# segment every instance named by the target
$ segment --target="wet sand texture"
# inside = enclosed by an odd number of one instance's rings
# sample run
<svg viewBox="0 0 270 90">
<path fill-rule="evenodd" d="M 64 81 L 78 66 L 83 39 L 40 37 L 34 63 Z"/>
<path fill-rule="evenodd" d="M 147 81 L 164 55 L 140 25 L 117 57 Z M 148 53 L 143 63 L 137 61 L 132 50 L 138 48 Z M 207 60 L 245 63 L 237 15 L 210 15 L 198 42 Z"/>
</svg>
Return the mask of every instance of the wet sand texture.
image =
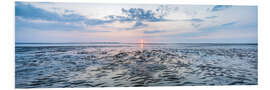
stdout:
<svg viewBox="0 0 270 90">
<path fill-rule="evenodd" d="M 154 86 L 166 86 L 215 85 L 257 85 L 257 48 L 180 48 L 182 49 L 174 48 L 158 48 L 140 49 L 128 47 L 112 47 L 108 48 L 104 47 L 67 47 L 16 47 L 15 82 L 16 88 L 44 88 L 85 87 L 123 87 Z"/>
</svg>

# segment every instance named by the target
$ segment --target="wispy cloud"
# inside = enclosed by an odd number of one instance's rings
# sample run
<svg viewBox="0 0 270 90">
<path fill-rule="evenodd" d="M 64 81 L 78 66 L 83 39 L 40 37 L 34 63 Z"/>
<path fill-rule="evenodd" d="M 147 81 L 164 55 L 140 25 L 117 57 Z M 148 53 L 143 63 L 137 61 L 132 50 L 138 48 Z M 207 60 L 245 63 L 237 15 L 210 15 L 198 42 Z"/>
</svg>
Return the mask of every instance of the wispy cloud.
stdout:
<svg viewBox="0 0 270 90">
<path fill-rule="evenodd" d="M 71 22 L 75 22 L 85 20 L 87 19 L 83 16 L 78 15 L 76 14 L 60 15 L 56 13 L 47 11 L 43 9 L 35 7 L 30 4 L 24 3 L 16 2 L 15 11 L 15 16 L 19 16 L 23 18 L 30 19 L 41 19 L 51 21 L 58 21 Z"/>
<path fill-rule="evenodd" d="M 186 21 L 191 22 L 191 24 L 194 28 L 198 28 L 202 25 L 200 24 L 205 21 L 205 20 L 198 18 L 193 18 L 191 19 L 187 19 L 183 20 Z"/>
<path fill-rule="evenodd" d="M 208 5 L 150 5 L 128 4 L 92 4 L 82 3 L 84 4 L 76 3 L 42 3 L 20 2 L 16 2 L 15 7 L 15 15 L 16 39 L 20 37 L 20 40 L 30 40 L 35 37 L 38 42 L 40 35 L 44 36 L 42 40 L 46 40 L 47 33 L 55 32 L 55 36 L 61 35 L 66 36 L 62 38 L 63 42 L 68 36 L 69 39 L 82 40 L 77 37 L 81 37 L 85 40 L 98 40 L 97 37 L 101 40 L 123 40 L 123 38 L 128 38 L 124 40 L 130 42 L 142 37 L 146 37 L 150 40 L 156 39 L 158 38 L 167 41 L 181 42 L 181 40 L 189 40 L 190 37 L 198 37 L 197 42 L 201 39 L 212 39 L 218 36 L 213 34 L 222 34 L 220 33 L 214 33 L 223 30 L 228 30 L 228 33 L 233 33 L 246 32 L 245 30 L 256 33 L 257 31 L 257 7 L 247 6 L 249 7 L 243 6 L 219 5 L 214 6 Z M 26 34 L 27 29 L 29 34 L 30 33 L 35 31 L 37 35 L 34 37 L 28 36 L 28 38 L 23 38 Z M 239 15 L 239 13 L 244 13 L 246 16 Z M 242 30 L 237 32 L 233 30 Z M 232 38 L 237 37 L 235 34 Z M 77 35 L 73 34 L 75 31 Z M 212 35 L 208 37 L 204 36 Z M 221 39 L 217 41 L 223 41 Z M 181 39 L 176 39 L 176 37 Z"/>
<path fill-rule="evenodd" d="M 144 31 L 145 34 L 151 34 L 164 32 L 165 31 L 157 30 L 153 30 L 151 31 Z"/>
<path fill-rule="evenodd" d="M 240 33 L 243 31 L 239 30 L 219 30 L 221 31 L 207 33 L 204 35 L 197 36 L 191 37 L 189 38 L 192 39 L 214 39 L 212 38 L 217 39 L 226 39 L 230 38 L 232 39 L 247 38 L 252 38 L 256 39 L 257 38 L 257 34 L 254 34 L 254 31 L 247 31 L 244 33 Z"/>
<path fill-rule="evenodd" d="M 224 10 L 232 7 L 232 5 L 217 5 L 213 7 L 211 11 L 214 12 Z"/>
<path fill-rule="evenodd" d="M 16 23 L 15 21 L 16 30 L 30 29 L 41 30 L 60 30 L 64 31 L 79 30 L 85 30 L 82 27 L 74 25 L 75 24 L 66 23 L 62 22 L 48 21 L 40 19 L 25 19 L 17 16 L 15 17 Z"/>
<path fill-rule="evenodd" d="M 205 19 L 213 19 L 219 17 L 217 16 L 209 16 L 205 17 Z"/>
<path fill-rule="evenodd" d="M 233 21 L 235 22 L 228 22 L 221 24 L 207 27 L 199 29 L 200 31 L 209 32 L 213 32 L 218 31 L 222 29 L 227 29 L 238 28 L 242 28 L 244 27 L 240 27 L 232 26 L 238 22 Z"/>
<path fill-rule="evenodd" d="M 201 25 L 198 23 L 192 23 L 192 26 L 196 28 L 199 28 Z"/>
<path fill-rule="evenodd" d="M 230 23 L 226 23 L 219 26 L 230 26 L 236 24 L 236 22 L 228 22 Z"/>
<path fill-rule="evenodd" d="M 65 14 L 61 15 L 57 13 L 53 12 L 47 11 L 41 8 L 35 7 L 32 5 L 27 3 L 17 2 L 16 3 L 15 9 L 15 13 L 16 19 L 15 17 L 16 22 L 16 26 L 17 30 L 23 29 L 27 29 L 46 30 L 65 30 L 63 31 L 77 30 L 87 32 L 108 32 L 110 31 L 102 30 L 86 30 L 85 26 L 84 25 L 90 26 L 103 25 L 107 23 L 111 23 L 115 21 L 112 20 L 108 20 L 94 19 L 89 19 L 84 16 L 82 16 L 78 14 L 73 13 L 73 11 L 71 10 L 65 10 L 65 12 L 68 12 L 72 14 Z"/>
<path fill-rule="evenodd" d="M 205 20 L 198 18 L 191 18 L 193 19 L 188 19 L 184 21 L 198 22 L 203 22 Z"/>
<path fill-rule="evenodd" d="M 155 22 L 170 21 L 166 19 L 163 17 L 167 16 L 171 9 L 167 9 L 169 8 L 165 6 L 160 6 L 160 7 L 154 10 L 146 10 L 142 8 L 131 8 L 127 9 L 123 8 L 121 10 L 124 15 L 122 16 L 113 15 L 105 16 L 104 19 L 93 19 L 95 18 L 90 19 L 86 17 L 75 13 L 71 10 L 67 10 L 63 11 L 70 14 L 63 14 L 61 15 L 57 13 L 53 12 L 47 11 L 41 8 L 35 7 L 33 5 L 26 3 L 16 2 L 15 12 L 16 12 L 15 16 L 20 17 L 27 19 L 36 20 L 34 19 L 42 20 L 53 21 L 69 23 L 83 23 L 86 25 L 102 25 L 108 23 L 113 23 L 118 21 L 121 22 L 135 22 L 135 23 L 132 27 L 126 28 L 122 28 L 128 30 L 133 30 L 137 28 L 147 27 L 148 25 L 142 22 Z"/>
</svg>

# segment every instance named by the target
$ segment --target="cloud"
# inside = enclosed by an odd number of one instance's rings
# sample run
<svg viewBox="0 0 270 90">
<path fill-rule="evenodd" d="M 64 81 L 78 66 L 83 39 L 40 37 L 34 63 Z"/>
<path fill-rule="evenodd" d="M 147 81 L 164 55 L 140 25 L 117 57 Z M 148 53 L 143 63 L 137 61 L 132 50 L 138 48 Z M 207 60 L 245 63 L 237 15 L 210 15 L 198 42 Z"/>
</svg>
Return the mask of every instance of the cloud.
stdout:
<svg viewBox="0 0 270 90">
<path fill-rule="evenodd" d="M 148 25 L 147 24 L 143 24 L 141 21 L 137 21 L 135 25 L 132 27 L 134 28 L 147 27 Z"/>
<path fill-rule="evenodd" d="M 93 19 L 88 19 L 83 22 L 87 25 L 101 25 L 107 23 L 113 23 L 115 21 L 113 20 L 107 20 Z"/>
<path fill-rule="evenodd" d="M 230 26 L 236 24 L 236 22 L 229 22 L 231 23 L 227 23 L 220 25 L 223 26 Z"/>
<path fill-rule="evenodd" d="M 82 27 L 83 26 L 79 23 L 62 22 L 52 21 L 48 21 L 40 19 L 26 19 L 19 16 L 16 16 L 15 18 L 16 22 L 15 23 L 16 31 L 31 29 L 31 30 L 52 31 L 56 30 L 59 31 L 73 31 L 90 32 L 112 32 L 107 30 L 102 30 L 93 28 L 89 29 Z"/>
<path fill-rule="evenodd" d="M 36 39 L 34 41 L 47 40 L 49 41 L 53 38 L 46 38 L 55 35 L 54 40 L 59 41 L 75 41 L 79 40 L 83 41 L 87 41 L 91 40 L 96 41 L 109 41 L 111 40 L 127 42 L 137 42 L 135 40 L 147 37 L 148 40 L 144 40 L 151 42 L 207 42 L 213 40 L 223 42 L 229 40 L 235 40 L 240 41 L 250 37 L 247 36 L 239 36 L 240 39 L 229 37 L 236 37 L 237 33 L 244 34 L 245 30 L 253 31 L 248 34 L 256 34 L 257 30 L 257 8 L 255 7 L 237 6 L 230 9 L 231 6 L 224 6 L 220 5 L 216 6 L 209 5 L 165 5 L 161 6 L 157 5 L 119 4 L 93 4 L 71 3 L 55 3 L 51 4 L 43 3 L 37 3 L 33 2 L 29 3 L 24 2 L 20 3 L 16 2 L 15 11 L 16 42 L 18 38 L 20 41 Z M 245 17 L 238 14 L 234 12 L 244 13 Z M 178 7 L 180 10 L 175 11 L 174 7 Z M 29 37 L 29 39 L 22 39 L 25 37 Z M 30 36 L 34 33 L 35 37 Z M 58 35 L 61 40 L 57 39 Z M 234 33 L 234 36 L 229 35 Z M 237 32 L 234 30 L 241 30 Z"/>
<path fill-rule="evenodd" d="M 73 24 L 66 23 L 60 22 L 47 21 L 41 20 L 35 20 L 25 19 L 21 17 L 17 16 L 15 18 L 16 22 L 15 23 L 16 30 L 24 30 L 28 29 L 41 30 L 61 30 L 65 31 L 78 30 L 83 30 L 83 28 L 79 26 L 77 26 Z"/>
<path fill-rule="evenodd" d="M 158 33 L 164 32 L 165 31 L 158 30 L 155 30 L 151 31 L 144 31 L 145 34 L 149 34 Z"/>
<path fill-rule="evenodd" d="M 232 7 L 232 5 L 217 5 L 213 7 L 211 11 L 214 12 L 224 10 Z"/>
<path fill-rule="evenodd" d="M 199 28 L 201 25 L 201 23 L 205 21 L 205 20 L 198 18 L 194 18 L 190 19 L 186 19 L 183 21 L 190 21 L 192 26 L 195 28 Z"/>
<path fill-rule="evenodd" d="M 142 8 L 134 8 L 126 9 L 122 8 L 122 14 L 123 12 L 126 16 L 126 18 L 127 18 L 134 21 L 147 21 L 152 22 L 163 21 L 164 19 L 163 20 L 163 15 L 159 15 L 159 16 L 151 10 L 145 10 Z"/>
<path fill-rule="evenodd" d="M 131 22 L 135 21 L 136 22 L 132 28 L 134 29 L 138 27 L 146 27 L 147 25 L 142 22 L 146 21 L 149 22 L 153 22 L 166 21 L 163 17 L 163 15 L 159 15 L 159 16 L 151 10 L 145 10 L 142 8 L 134 8 L 126 9 L 122 8 L 122 13 L 126 16 L 115 16 L 111 15 L 107 17 L 111 18 L 109 19 L 114 21 L 116 20 L 122 22 Z"/>
<path fill-rule="evenodd" d="M 217 31 L 221 29 L 227 29 L 238 28 L 240 28 L 236 26 L 232 26 L 234 25 L 238 22 L 227 22 L 225 23 L 213 26 L 202 28 L 201 27 L 200 31 L 209 32 L 213 32 Z"/>
<path fill-rule="evenodd" d="M 130 20 L 133 21 L 145 21 L 152 22 L 167 21 L 167 20 L 163 18 L 168 15 L 172 10 L 178 10 L 174 8 L 169 8 L 168 6 L 162 5 L 157 8 L 158 9 L 152 10 L 146 10 L 142 8 L 131 8 L 127 9 L 123 8 L 121 9 L 122 13 L 126 15 L 127 16 L 118 16 L 118 18 L 130 21 Z"/>
<path fill-rule="evenodd" d="M 192 23 L 192 26 L 196 28 L 198 28 L 202 25 L 198 24 Z"/>
<path fill-rule="evenodd" d="M 40 19 L 52 21 L 58 21 L 73 22 L 85 20 L 87 19 L 83 16 L 78 15 L 76 14 L 60 15 L 56 13 L 47 11 L 43 9 L 35 7 L 30 4 L 18 2 L 16 2 L 15 9 L 15 16 L 18 16 L 29 19 Z"/>
<path fill-rule="evenodd" d="M 205 17 L 205 19 L 213 19 L 219 17 L 217 16 L 209 16 Z"/>
<path fill-rule="evenodd" d="M 256 33 L 258 32 L 251 31 L 235 30 L 219 30 L 221 31 L 206 33 L 208 34 L 192 37 L 189 38 L 192 39 L 222 39 L 229 38 L 233 39 L 244 38 L 257 38 L 257 34 Z"/>
<path fill-rule="evenodd" d="M 121 30 L 125 29 L 126 30 L 134 30 L 138 28 L 141 28 L 149 26 L 143 22 L 155 22 L 170 21 L 166 19 L 163 17 L 167 16 L 171 8 L 169 8 L 166 6 L 161 6 L 158 8 L 154 10 L 146 10 L 142 8 L 132 8 L 126 9 L 122 8 L 121 11 L 124 15 L 122 16 L 113 15 L 105 16 L 105 18 L 103 19 L 97 19 L 91 18 L 91 19 L 81 15 L 74 13 L 74 11 L 72 10 L 64 10 L 65 13 L 61 14 L 59 14 L 55 12 L 48 11 L 41 8 L 36 7 L 30 4 L 31 3 L 16 2 L 15 11 L 15 16 L 27 19 L 34 20 L 53 21 L 59 22 L 62 23 L 80 23 L 84 25 L 90 26 L 103 25 L 108 23 L 109 24 L 116 22 L 118 22 L 118 21 L 123 23 L 128 22 L 135 22 L 135 23 L 132 27 L 126 28 L 122 28 Z"/>
<path fill-rule="evenodd" d="M 36 19 L 40 19 L 53 20 L 57 18 L 59 18 L 61 17 L 57 14 L 43 10 L 44 9 L 33 7 L 32 5 L 24 3 L 18 2 L 16 2 L 15 9 L 15 16 L 20 16 L 24 18 Z"/>
<path fill-rule="evenodd" d="M 136 22 L 132 28 L 133 29 L 144 27 L 148 26 L 149 25 L 142 23 L 145 22 L 157 22 L 168 21 L 172 21 L 164 18 L 166 16 L 167 16 L 172 9 L 167 6 L 161 5 L 162 6 L 158 6 L 160 7 L 154 10 L 146 10 L 142 8 L 131 8 L 127 9 L 123 8 L 121 9 L 122 13 L 126 16 L 122 16 L 110 15 L 105 17 L 109 19 L 112 21 L 129 22 Z M 176 10 L 178 9 L 174 9 L 172 10 Z M 126 30 L 130 30 L 132 29 L 128 29 Z"/>
<path fill-rule="evenodd" d="M 112 23 L 113 21 L 114 20 L 109 20 L 93 19 L 89 19 L 84 16 L 83 16 L 73 13 L 70 12 L 73 12 L 70 10 L 65 10 L 65 12 L 67 12 L 71 13 L 71 14 L 65 14 L 61 15 L 54 12 L 50 12 L 40 8 L 35 7 L 30 4 L 23 3 L 19 2 L 16 2 L 15 11 L 15 16 L 21 17 L 26 19 L 35 20 L 33 19 L 42 20 L 53 21 L 71 23 L 80 23 L 82 22 L 88 25 L 99 25 L 107 23 Z"/>
<path fill-rule="evenodd" d="M 191 18 L 193 19 L 188 19 L 184 21 L 198 22 L 203 22 L 205 20 L 197 18 Z"/>
</svg>

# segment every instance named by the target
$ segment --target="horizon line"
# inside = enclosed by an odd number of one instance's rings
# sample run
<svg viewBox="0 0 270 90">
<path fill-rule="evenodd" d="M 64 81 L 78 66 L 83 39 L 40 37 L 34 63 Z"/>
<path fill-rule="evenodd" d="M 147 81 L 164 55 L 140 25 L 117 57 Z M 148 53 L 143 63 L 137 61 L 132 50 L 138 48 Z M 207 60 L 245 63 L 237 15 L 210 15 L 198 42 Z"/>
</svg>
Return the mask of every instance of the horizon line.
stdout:
<svg viewBox="0 0 270 90">
<path fill-rule="evenodd" d="M 15 44 L 143 44 L 141 43 L 130 43 L 126 42 L 128 43 L 122 42 L 15 42 Z M 256 42 L 257 43 L 251 42 L 241 42 L 237 43 L 233 42 L 152 42 L 150 43 L 142 43 L 145 44 L 167 44 L 165 43 L 170 44 L 259 44 Z"/>
</svg>

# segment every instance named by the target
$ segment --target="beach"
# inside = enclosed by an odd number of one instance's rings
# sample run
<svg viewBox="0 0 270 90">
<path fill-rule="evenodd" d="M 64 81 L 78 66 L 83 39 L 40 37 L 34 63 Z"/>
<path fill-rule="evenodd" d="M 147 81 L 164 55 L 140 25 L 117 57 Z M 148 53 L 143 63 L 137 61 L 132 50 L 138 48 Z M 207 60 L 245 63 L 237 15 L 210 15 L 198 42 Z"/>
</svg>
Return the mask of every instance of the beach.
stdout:
<svg viewBox="0 0 270 90">
<path fill-rule="evenodd" d="M 219 43 L 214 44 L 208 43 L 189 44 L 177 43 L 161 43 L 143 44 L 135 43 L 137 44 L 127 43 L 110 43 L 106 44 L 16 44 L 15 53 L 15 88 L 70 88 L 77 87 L 81 88 L 86 87 L 132 87 L 167 86 L 201 86 L 224 85 L 258 85 L 258 55 L 257 44 L 227 44 Z"/>
</svg>

